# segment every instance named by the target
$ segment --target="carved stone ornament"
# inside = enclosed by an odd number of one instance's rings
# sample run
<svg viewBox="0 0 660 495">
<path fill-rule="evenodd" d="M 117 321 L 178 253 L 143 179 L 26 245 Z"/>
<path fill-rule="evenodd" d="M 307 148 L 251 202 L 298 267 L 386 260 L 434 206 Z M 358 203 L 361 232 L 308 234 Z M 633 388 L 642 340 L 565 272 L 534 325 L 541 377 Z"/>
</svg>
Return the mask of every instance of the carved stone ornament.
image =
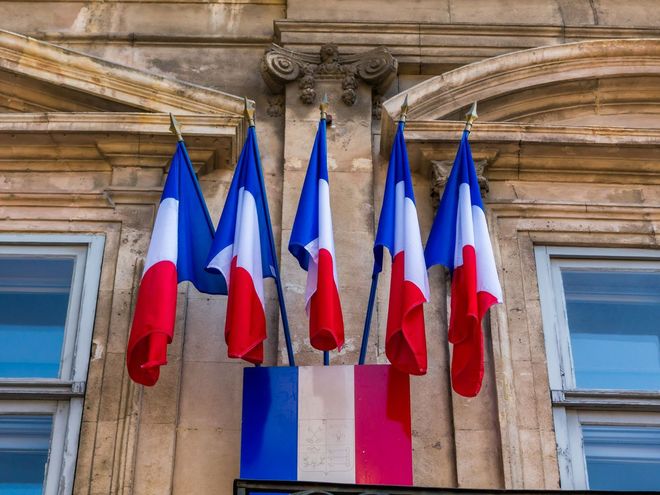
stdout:
<svg viewBox="0 0 660 495">
<path fill-rule="evenodd" d="M 430 190 L 431 199 L 434 210 L 437 210 L 446 184 L 453 165 L 453 160 L 431 160 L 431 192 Z M 475 161 L 476 173 L 482 196 L 489 191 L 489 187 L 488 182 L 484 175 L 484 171 L 489 161 L 486 160 Z"/>
<path fill-rule="evenodd" d="M 268 97 L 268 103 L 267 114 L 271 117 L 281 117 L 284 113 L 284 95 L 273 95 Z"/>
<path fill-rule="evenodd" d="M 300 89 L 300 99 L 307 104 L 314 103 L 317 96 L 315 88 L 316 80 L 326 78 L 341 79 L 342 89 L 342 99 L 346 105 L 352 106 L 357 99 L 358 80 L 373 86 L 375 94 L 383 95 L 397 74 L 398 63 L 386 48 L 380 47 L 367 52 L 351 55 L 339 55 L 337 46 L 333 44 L 322 45 L 319 55 L 297 52 L 273 44 L 266 51 L 261 63 L 261 74 L 272 93 L 279 94 L 283 92 L 286 84 L 297 81 Z"/>
</svg>

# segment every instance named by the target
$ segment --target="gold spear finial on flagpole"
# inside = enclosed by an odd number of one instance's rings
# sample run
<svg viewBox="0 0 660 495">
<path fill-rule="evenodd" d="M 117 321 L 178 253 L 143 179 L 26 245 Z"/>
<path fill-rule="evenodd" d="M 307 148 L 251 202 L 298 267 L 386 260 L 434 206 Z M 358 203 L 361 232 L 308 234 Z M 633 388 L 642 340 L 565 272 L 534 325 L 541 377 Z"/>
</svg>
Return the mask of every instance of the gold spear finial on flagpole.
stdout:
<svg viewBox="0 0 660 495">
<path fill-rule="evenodd" d="M 469 133 L 470 133 L 474 122 L 478 117 L 477 110 L 477 102 L 475 101 L 472 105 L 470 109 L 466 114 L 466 119 L 465 130 Z"/>
<path fill-rule="evenodd" d="M 408 99 L 408 95 L 406 94 L 404 101 L 401 107 L 401 111 L 400 115 L 399 122 L 406 122 L 407 115 L 409 108 Z"/>
<path fill-rule="evenodd" d="M 247 98 L 248 97 L 244 97 L 244 114 L 246 119 L 247 119 L 249 127 L 255 127 L 255 109 L 253 105 L 252 106 Z"/>
<path fill-rule="evenodd" d="M 181 126 L 178 122 L 175 117 L 172 113 L 169 113 L 170 119 L 170 128 L 169 130 L 176 135 L 177 139 L 177 141 L 181 141 L 180 142 L 184 141 L 181 130 Z"/>
<path fill-rule="evenodd" d="M 320 111 L 320 118 L 324 121 L 327 117 L 327 112 L 329 104 L 328 100 L 327 93 L 325 93 L 319 107 Z"/>
</svg>

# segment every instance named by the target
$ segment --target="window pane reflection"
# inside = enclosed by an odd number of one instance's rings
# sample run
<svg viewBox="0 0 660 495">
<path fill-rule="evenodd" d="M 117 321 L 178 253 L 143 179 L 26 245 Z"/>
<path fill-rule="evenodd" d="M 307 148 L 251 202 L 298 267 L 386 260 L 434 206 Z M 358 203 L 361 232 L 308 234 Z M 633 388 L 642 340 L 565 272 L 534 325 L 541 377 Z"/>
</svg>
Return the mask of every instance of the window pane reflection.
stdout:
<svg viewBox="0 0 660 495">
<path fill-rule="evenodd" d="M 655 491 L 660 490 L 660 427 L 594 426 L 583 426 L 583 435 L 589 483 L 589 488 L 593 490 L 638 490 L 643 491 L 650 490 Z"/>
<path fill-rule="evenodd" d="M 660 390 L 660 273 L 628 270 L 561 269 L 564 288 L 576 383 L 579 388 L 599 389 Z"/>
<path fill-rule="evenodd" d="M 52 426 L 52 416 L 0 415 L 0 494 L 5 495 L 40 495 L 42 492 L 49 449 Z"/>
<path fill-rule="evenodd" d="M 47 258 L 2 256 L 0 260 L 0 340 L 3 344 L 0 348 L 0 377 L 13 378 L 37 377 L 42 378 L 57 378 L 59 374 L 63 339 L 74 265 L 74 258 Z"/>
</svg>

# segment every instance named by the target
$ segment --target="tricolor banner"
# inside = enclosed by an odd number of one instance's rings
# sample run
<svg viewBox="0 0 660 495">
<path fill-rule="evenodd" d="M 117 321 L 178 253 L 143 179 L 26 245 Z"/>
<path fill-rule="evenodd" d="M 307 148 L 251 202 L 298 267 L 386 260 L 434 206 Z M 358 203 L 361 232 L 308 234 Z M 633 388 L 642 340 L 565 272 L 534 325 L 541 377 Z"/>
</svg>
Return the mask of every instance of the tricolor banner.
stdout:
<svg viewBox="0 0 660 495">
<path fill-rule="evenodd" d="M 400 370 L 415 375 L 424 375 L 427 370 L 427 355 L 423 306 L 430 298 L 427 274 L 411 176 L 403 131 L 405 123 L 399 122 L 390 157 L 382 207 L 376 235 L 374 251 L 375 260 L 374 273 L 378 273 L 382 270 L 383 248 L 387 248 L 392 256 L 392 267 L 388 313 L 386 331 L 386 354 L 390 362 Z"/>
<path fill-rule="evenodd" d="M 289 244 L 289 250 L 298 261 L 301 267 L 308 272 L 306 287 L 306 308 L 309 318 L 310 341 L 312 346 L 319 350 L 328 351 L 342 346 L 344 342 L 344 325 L 339 295 L 333 234 L 327 161 L 326 134 L 326 121 L 324 117 L 320 121 L 296 213 Z"/>
<path fill-rule="evenodd" d="M 413 483 L 410 396 L 409 376 L 388 365 L 355 366 L 244 368 L 243 412 L 240 477 L 248 479 L 318 481 L 342 483 L 406 485 Z"/>
<path fill-rule="evenodd" d="M 227 294 L 227 289 L 223 279 L 205 272 L 205 261 L 214 236 L 213 226 L 190 160 L 183 142 L 179 141 L 171 163 L 157 213 L 138 294 L 127 350 L 127 364 L 129 375 L 135 382 L 151 386 L 157 382 L 161 365 L 167 364 L 167 346 L 173 339 L 178 282 L 189 281 L 201 292 L 212 294 Z"/>
<path fill-rule="evenodd" d="M 267 212 L 268 207 L 259 169 L 260 165 L 255 128 L 251 126 L 248 130 L 247 137 L 236 167 L 233 178 L 207 261 L 207 270 L 221 274 L 229 288 L 225 326 L 225 336 L 229 357 L 240 358 L 253 363 L 262 363 L 264 358 L 263 342 L 266 338 L 266 322 L 263 278 L 276 277 L 275 270 L 276 258 L 271 246 Z"/>
<path fill-rule="evenodd" d="M 464 131 L 455 161 L 443 193 L 441 201 L 425 250 L 426 263 L 428 267 L 438 264 L 446 266 L 452 272 L 451 299 L 451 313 L 448 338 L 453 345 L 451 370 L 453 387 L 456 392 L 467 397 L 476 396 L 481 388 L 484 370 L 484 346 L 481 322 L 484 315 L 491 306 L 502 301 L 502 293 L 498 277 L 479 186 L 468 139 L 470 132 Z"/>
</svg>

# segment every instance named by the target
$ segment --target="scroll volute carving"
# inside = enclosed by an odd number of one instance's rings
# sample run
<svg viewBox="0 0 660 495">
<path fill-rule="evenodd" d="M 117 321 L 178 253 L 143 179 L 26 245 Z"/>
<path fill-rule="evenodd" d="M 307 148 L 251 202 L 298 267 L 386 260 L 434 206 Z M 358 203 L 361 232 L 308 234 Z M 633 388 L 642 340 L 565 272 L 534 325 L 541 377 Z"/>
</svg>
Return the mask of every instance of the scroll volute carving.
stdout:
<svg viewBox="0 0 660 495">
<path fill-rule="evenodd" d="M 453 160 L 431 160 L 431 189 L 430 194 L 432 203 L 434 210 L 437 210 L 446 184 L 453 165 Z M 487 160 L 475 161 L 475 167 L 478 181 L 482 197 L 489 191 L 489 186 L 488 181 L 484 175 L 485 170 L 488 163 Z"/>
<path fill-rule="evenodd" d="M 340 55 L 336 44 L 327 44 L 322 46 L 318 55 L 298 52 L 273 44 L 266 51 L 261 63 L 261 72 L 264 80 L 273 93 L 281 94 L 288 83 L 298 81 L 301 101 L 306 104 L 313 104 L 317 98 L 316 81 L 322 78 L 333 78 L 342 80 L 342 101 L 350 107 L 356 102 L 358 85 L 360 80 L 372 86 L 376 94 L 383 95 L 397 75 L 398 64 L 387 48 L 379 47 L 367 52 L 351 55 Z"/>
</svg>

